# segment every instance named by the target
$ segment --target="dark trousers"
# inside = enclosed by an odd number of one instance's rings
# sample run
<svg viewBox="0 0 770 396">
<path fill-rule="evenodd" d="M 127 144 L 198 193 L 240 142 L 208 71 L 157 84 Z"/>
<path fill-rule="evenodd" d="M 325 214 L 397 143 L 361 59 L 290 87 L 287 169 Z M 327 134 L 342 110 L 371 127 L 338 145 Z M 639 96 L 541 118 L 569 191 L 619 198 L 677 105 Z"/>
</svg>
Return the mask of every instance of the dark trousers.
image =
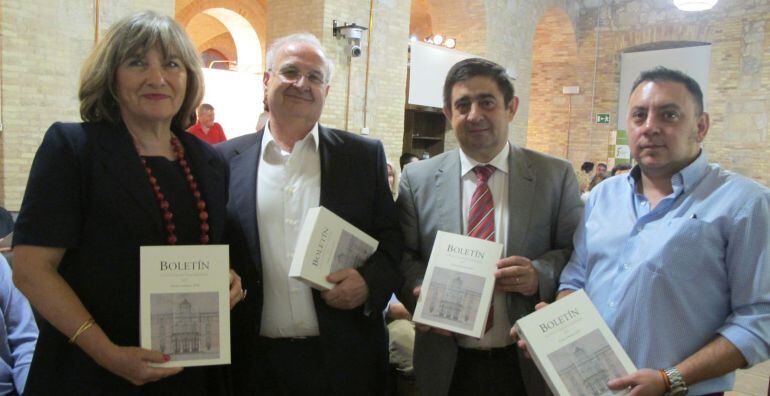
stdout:
<svg viewBox="0 0 770 396">
<path fill-rule="evenodd" d="M 262 380 L 260 386 L 261 394 L 278 395 L 328 395 L 333 393 L 323 362 L 323 357 L 319 337 L 314 337 L 291 339 L 293 338 L 282 338 L 276 339 L 260 337 L 260 350 L 263 355 L 259 357 Z"/>
<path fill-rule="evenodd" d="M 487 351 L 459 348 L 449 394 L 453 396 L 470 395 L 492 395 L 527 396 L 521 376 L 514 344 L 506 348 L 500 348 Z"/>
</svg>

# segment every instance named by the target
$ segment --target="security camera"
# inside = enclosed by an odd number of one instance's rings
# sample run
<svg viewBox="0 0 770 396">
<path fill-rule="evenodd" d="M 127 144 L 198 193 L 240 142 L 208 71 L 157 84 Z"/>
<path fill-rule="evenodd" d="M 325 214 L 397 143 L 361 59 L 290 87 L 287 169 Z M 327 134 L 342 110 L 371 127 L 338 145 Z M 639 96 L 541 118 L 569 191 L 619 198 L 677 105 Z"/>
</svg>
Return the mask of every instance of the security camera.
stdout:
<svg viewBox="0 0 770 396">
<path fill-rule="evenodd" d="M 350 44 L 350 53 L 351 57 L 358 57 L 362 55 L 361 40 L 363 31 L 368 29 L 355 23 L 349 24 L 346 23 L 341 26 L 337 26 L 337 21 L 333 20 L 333 33 L 334 37 L 341 37 L 347 39 Z"/>
<path fill-rule="evenodd" d="M 362 52 L 362 50 L 360 44 L 356 43 L 353 43 L 350 48 L 350 55 L 353 57 L 357 57 L 361 56 Z"/>
</svg>

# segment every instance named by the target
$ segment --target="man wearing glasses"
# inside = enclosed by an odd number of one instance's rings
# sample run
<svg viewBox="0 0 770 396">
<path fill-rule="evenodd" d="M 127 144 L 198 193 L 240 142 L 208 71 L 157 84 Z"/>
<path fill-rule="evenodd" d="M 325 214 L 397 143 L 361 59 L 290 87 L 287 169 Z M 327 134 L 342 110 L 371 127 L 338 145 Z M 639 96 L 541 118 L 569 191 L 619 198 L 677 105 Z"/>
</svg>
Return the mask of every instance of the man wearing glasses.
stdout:
<svg viewBox="0 0 770 396">
<path fill-rule="evenodd" d="M 233 367 L 236 391 L 244 393 L 287 394 L 379 394 L 383 392 L 387 363 L 387 341 L 381 312 L 401 280 L 395 266 L 401 255 L 401 236 L 386 176 L 386 161 L 382 143 L 345 132 L 318 125 L 334 67 L 315 36 L 304 33 L 278 39 L 267 51 L 267 71 L 264 76 L 265 94 L 270 112 L 268 123 L 262 130 L 216 146 L 229 162 L 231 171 L 228 215 L 232 262 L 250 292 L 240 312 L 233 311 Z M 319 292 L 288 276 L 297 237 L 308 209 L 322 205 L 380 241 L 378 249 L 360 268 L 339 270 L 327 278 L 337 286 L 326 292 Z"/>
</svg>

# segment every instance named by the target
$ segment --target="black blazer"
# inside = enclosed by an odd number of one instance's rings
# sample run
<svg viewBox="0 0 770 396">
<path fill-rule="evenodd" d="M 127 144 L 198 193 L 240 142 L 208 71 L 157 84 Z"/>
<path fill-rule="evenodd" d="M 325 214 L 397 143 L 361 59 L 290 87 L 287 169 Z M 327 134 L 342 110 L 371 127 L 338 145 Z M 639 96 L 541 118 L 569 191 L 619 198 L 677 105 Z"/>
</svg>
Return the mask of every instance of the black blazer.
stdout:
<svg viewBox="0 0 770 396">
<path fill-rule="evenodd" d="M 365 306 L 350 310 L 338 310 L 327 305 L 315 289 L 313 295 L 328 378 L 336 394 L 370 394 L 383 392 L 388 360 L 387 337 L 381 313 L 393 292 L 403 281 L 395 267 L 402 255 L 402 239 L 395 212 L 395 208 L 388 185 L 385 154 L 381 143 L 346 132 L 319 126 L 319 145 L 321 165 L 320 204 L 380 241 L 378 249 L 359 270 L 367 284 L 370 294 Z M 232 265 L 242 276 L 242 281 L 249 291 L 247 301 L 237 306 L 233 312 L 233 322 L 235 343 L 244 342 L 250 348 L 257 348 L 252 342 L 258 338 L 262 304 L 260 244 L 256 219 L 256 182 L 263 134 L 263 130 L 216 145 L 216 149 L 222 153 L 230 166 L 231 176 L 228 209 L 227 238 L 231 241 Z M 259 389 L 257 369 L 234 355 L 245 350 L 234 345 L 233 370 L 237 391 L 252 392 Z"/>
<path fill-rule="evenodd" d="M 67 248 L 58 271 L 72 288 L 101 328 L 115 344 L 125 346 L 139 346 L 139 247 L 143 245 L 164 245 L 166 234 L 158 205 L 129 135 L 123 126 L 101 123 L 55 123 L 48 130 L 34 160 L 15 230 L 14 245 L 29 245 Z M 25 394 L 80 394 L 103 391 L 112 394 L 136 394 L 140 389 L 101 368 L 78 347 L 68 344 L 66 337 L 45 321 L 41 321 L 39 338 L 25 390 Z M 209 146 L 184 131 L 174 131 L 186 149 L 186 155 L 208 208 L 211 243 L 222 243 L 227 196 L 228 168 L 220 155 Z M 226 393 L 225 367 L 221 367 L 185 370 L 182 374 L 142 387 L 143 393 L 201 394 Z M 218 389 L 195 389 L 207 375 L 217 384 Z"/>
</svg>

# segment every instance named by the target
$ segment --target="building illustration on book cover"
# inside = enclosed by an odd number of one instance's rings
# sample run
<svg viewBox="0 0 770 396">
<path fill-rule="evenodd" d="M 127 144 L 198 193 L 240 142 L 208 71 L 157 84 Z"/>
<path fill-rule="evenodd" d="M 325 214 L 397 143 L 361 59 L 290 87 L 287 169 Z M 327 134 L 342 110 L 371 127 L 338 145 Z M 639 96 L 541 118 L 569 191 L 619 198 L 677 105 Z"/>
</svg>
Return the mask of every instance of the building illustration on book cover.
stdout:
<svg viewBox="0 0 770 396">
<path fill-rule="evenodd" d="M 342 269 L 349 268 L 354 268 L 359 266 L 365 262 L 371 254 L 372 248 L 364 242 L 360 240 L 346 230 L 342 229 L 340 235 L 334 254 L 334 259 L 332 263 L 331 273 Z"/>
<path fill-rule="evenodd" d="M 436 267 L 433 273 L 426 302 L 422 313 L 424 317 L 443 323 L 462 328 L 472 330 L 477 314 L 484 285 L 484 278 L 476 275 L 455 271 L 440 267 Z"/>
<path fill-rule="evenodd" d="M 608 396 L 616 394 L 607 388 L 606 383 L 611 379 L 626 375 L 627 373 L 623 366 L 599 330 L 595 330 L 563 347 L 549 354 L 548 357 L 558 373 L 560 378 L 573 396 Z"/>
<path fill-rule="evenodd" d="M 219 330 L 218 292 L 202 292 L 198 293 L 151 294 L 151 327 L 152 349 L 171 355 L 174 360 L 213 359 L 218 359 L 220 355 Z"/>
</svg>

